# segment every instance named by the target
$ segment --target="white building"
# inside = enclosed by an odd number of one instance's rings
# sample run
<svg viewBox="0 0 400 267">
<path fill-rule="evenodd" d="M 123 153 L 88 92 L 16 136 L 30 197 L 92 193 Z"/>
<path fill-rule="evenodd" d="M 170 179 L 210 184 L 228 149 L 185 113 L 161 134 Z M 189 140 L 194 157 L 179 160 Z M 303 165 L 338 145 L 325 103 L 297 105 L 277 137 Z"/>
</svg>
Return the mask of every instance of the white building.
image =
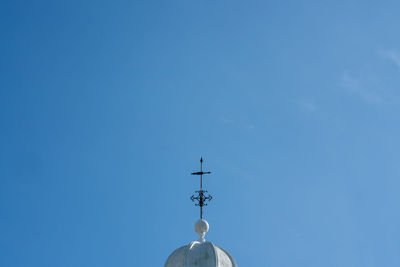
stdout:
<svg viewBox="0 0 400 267">
<path fill-rule="evenodd" d="M 205 235 L 209 229 L 209 225 L 207 221 L 203 219 L 199 219 L 195 224 L 194 227 L 199 236 L 199 241 L 193 241 L 187 245 L 181 247 L 175 250 L 168 258 L 164 266 L 165 267 L 237 267 L 236 263 L 232 256 L 225 250 L 215 245 L 211 242 L 205 240 Z"/>
</svg>

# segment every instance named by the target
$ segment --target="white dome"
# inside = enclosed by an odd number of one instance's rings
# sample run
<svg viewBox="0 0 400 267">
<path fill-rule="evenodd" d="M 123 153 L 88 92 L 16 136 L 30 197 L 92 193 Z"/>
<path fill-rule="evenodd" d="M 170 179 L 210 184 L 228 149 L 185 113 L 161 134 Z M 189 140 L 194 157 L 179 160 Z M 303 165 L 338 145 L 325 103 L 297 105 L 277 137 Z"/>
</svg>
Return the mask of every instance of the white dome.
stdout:
<svg viewBox="0 0 400 267">
<path fill-rule="evenodd" d="M 210 242 L 201 242 L 195 241 L 187 245 L 177 249 L 169 256 L 166 262 L 164 267 L 238 267 L 234 259 L 229 253 Z"/>
<path fill-rule="evenodd" d="M 223 249 L 217 246 L 210 242 L 205 242 L 204 237 L 209 228 L 207 221 L 200 219 L 195 224 L 195 229 L 199 236 L 199 241 L 192 241 L 189 245 L 183 246 L 174 251 L 168 258 L 164 266 L 165 267 L 238 267 L 235 261 L 231 255 Z"/>
</svg>

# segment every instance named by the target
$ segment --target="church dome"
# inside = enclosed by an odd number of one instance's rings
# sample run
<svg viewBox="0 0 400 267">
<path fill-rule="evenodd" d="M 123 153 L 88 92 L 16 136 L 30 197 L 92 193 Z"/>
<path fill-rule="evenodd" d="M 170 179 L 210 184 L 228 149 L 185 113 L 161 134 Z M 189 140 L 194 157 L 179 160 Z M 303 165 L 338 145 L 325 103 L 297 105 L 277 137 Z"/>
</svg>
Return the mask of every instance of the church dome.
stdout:
<svg viewBox="0 0 400 267">
<path fill-rule="evenodd" d="M 187 245 L 181 247 L 174 251 L 168 258 L 164 266 L 165 267 L 238 267 L 235 261 L 231 255 L 223 249 L 215 245 L 211 242 L 205 241 L 204 237 L 209 228 L 208 222 L 203 219 L 199 219 L 195 224 L 195 229 L 199 236 L 199 241 L 194 241 Z"/>
</svg>

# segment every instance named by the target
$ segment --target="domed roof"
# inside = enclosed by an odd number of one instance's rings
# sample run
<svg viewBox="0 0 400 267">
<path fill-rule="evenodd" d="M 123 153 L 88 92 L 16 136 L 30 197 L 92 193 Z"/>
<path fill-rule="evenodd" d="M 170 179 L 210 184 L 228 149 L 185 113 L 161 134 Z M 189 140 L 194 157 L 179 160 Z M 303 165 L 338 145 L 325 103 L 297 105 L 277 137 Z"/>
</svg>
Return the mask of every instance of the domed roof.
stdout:
<svg viewBox="0 0 400 267">
<path fill-rule="evenodd" d="M 164 266 L 165 267 L 238 267 L 235 261 L 231 255 L 223 249 L 215 245 L 211 242 L 207 242 L 204 240 L 204 236 L 207 231 L 209 227 L 207 221 L 200 219 L 195 224 L 195 229 L 199 236 L 199 241 L 194 241 L 187 245 L 181 247 L 174 251 L 168 258 Z"/>
<path fill-rule="evenodd" d="M 226 251 L 210 242 L 201 242 L 195 241 L 187 245 L 177 249 L 169 256 L 165 264 L 165 267 L 237 267 L 236 263 L 232 256 Z"/>
</svg>

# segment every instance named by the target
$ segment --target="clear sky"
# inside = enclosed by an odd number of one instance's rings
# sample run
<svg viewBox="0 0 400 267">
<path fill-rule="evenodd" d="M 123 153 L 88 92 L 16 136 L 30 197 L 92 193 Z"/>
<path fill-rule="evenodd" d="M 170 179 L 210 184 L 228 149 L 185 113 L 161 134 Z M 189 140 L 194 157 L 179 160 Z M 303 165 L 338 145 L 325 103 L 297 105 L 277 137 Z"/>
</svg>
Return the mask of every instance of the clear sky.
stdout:
<svg viewBox="0 0 400 267">
<path fill-rule="evenodd" d="M 14 1 L 0 2 L 0 267 L 104 267 L 160 267 L 174 249 L 198 238 L 192 227 L 199 213 L 189 198 L 200 182 L 189 173 L 198 170 L 200 155 L 205 158 L 205 169 L 214 172 L 205 179 L 205 185 L 214 198 L 204 214 L 211 227 L 206 238 L 229 251 L 241 267 L 374 267 L 400 267 L 400 31 L 399 1 L 323 0 L 305 1 L 205 0 L 133 1 Z"/>
</svg>

